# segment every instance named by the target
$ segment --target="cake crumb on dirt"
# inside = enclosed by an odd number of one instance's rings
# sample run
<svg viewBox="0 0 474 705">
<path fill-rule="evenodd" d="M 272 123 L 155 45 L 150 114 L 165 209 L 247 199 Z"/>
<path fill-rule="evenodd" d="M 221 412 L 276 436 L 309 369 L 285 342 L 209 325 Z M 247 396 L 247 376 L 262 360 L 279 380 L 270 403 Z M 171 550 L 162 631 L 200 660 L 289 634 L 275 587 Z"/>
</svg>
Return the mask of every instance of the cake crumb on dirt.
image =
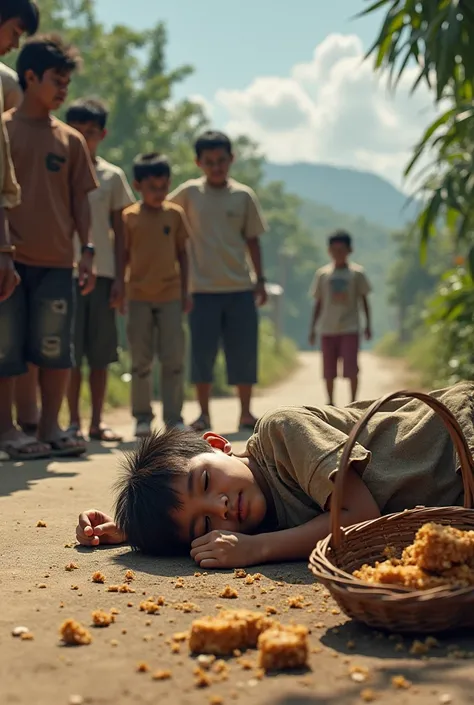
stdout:
<svg viewBox="0 0 474 705">
<path fill-rule="evenodd" d="M 371 689 L 365 689 L 361 691 L 360 695 L 361 699 L 365 702 L 372 702 L 376 700 L 377 698 L 377 694 Z"/>
<path fill-rule="evenodd" d="M 47 528 L 47 523 L 41 520 L 39 520 L 36 525 L 37 528 Z"/>
<path fill-rule="evenodd" d="M 74 619 L 68 619 L 60 626 L 60 632 L 61 640 L 67 645 L 72 646 L 89 645 L 92 641 L 92 637 L 89 631 Z"/>
<path fill-rule="evenodd" d="M 246 577 L 247 576 L 247 572 L 243 569 L 235 569 L 234 572 L 234 578 L 238 579 L 242 579 Z"/>
<path fill-rule="evenodd" d="M 409 689 L 411 686 L 413 684 L 402 675 L 396 675 L 392 677 L 391 682 L 393 687 L 397 689 Z"/>
<path fill-rule="evenodd" d="M 304 607 L 304 597 L 301 595 L 295 595 L 297 596 L 292 596 L 287 599 L 287 602 L 290 608 L 295 609 L 303 609 Z"/>
<path fill-rule="evenodd" d="M 209 687 L 212 683 L 212 679 L 208 673 L 207 673 L 199 667 L 194 668 L 195 684 L 196 688 L 205 688 Z"/>
<path fill-rule="evenodd" d="M 28 631 L 29 632 L 25 632 L 20 635 L 20 639 L 24 641 L 30 641 L 34 640 L 34 635 L 33 633 Z"/>
<path fill-rule="evenodd" d="M 307 628 L 301 625 L 284 626 L 272 628 L 261 633 L 258 639 L 259 659 L 259 666 L 267 671 L 299 668 L 307 665 L 309 647 L 308 640 L 308 632 Z"/>
<path fill-rule="evenodd" d="M 92 619 L 94 627 L 104 628 L 115 622 L 115 615 L 111 613 L 108 613 L 102 610 L 97 610 L 92 613 Z"/>
<path fill-rule="evenodd" d="M 155 672 L 154 672 L 152 676 L 152 679 L 158 681 L 162 681 L 170 679 L 172 676 L 172 672 L 169 670 L 159 670 Z"/>
<path fill-rule="evenodd" d="M 103 574 L 99 571 L 97 571 L 93 573 L 92 578 L 92 582 L 99 584 L 101 584 L 105 583 L 106 578 L 104 574 Z"/>
<path fill-rule="evenodd" d="M 148 614 L 156 614 L 160 612 L 160 606 L 155 602 L 150 600 L 146 600 L 142 602 L 141 602 L 139 606 L 139 610 L 147 613 Z"/>
<path fill-rule="evenodd" d="M 227 599 L 234 599 L 238 598 L 238 591 L 230 586 L 231 585 L 226 585 L 219 595 L 220 598 Z"/>
<path fill-rule="evenodd" d="M 149 665 L 145 662 L 140 662 L 137 664 L 136 671 L 140 673 L 145 673 L 150 671 L 150 669 Z"/>
<path fill-rule="evenodd" d="M 78 569 L 78 565 L 72 562 L 68 564 L 66 564 L 65 569 L 67 572 L 71 572 Z"/>
<path fill-rule="evenodd" d="M 134 572 L 135 571 L 128 569 L 130 570 L 127 570 L 124 577 L 125 581 L 131 581 L 135 580 L 136 576 Z"/>
</svg>

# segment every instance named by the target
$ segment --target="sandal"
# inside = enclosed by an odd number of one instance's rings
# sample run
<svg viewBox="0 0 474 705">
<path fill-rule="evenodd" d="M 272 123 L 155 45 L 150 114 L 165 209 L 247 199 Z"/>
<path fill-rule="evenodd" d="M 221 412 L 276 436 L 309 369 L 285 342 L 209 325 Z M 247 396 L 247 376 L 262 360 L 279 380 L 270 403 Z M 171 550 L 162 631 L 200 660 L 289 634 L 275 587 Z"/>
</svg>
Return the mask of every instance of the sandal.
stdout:
<svg viewBox="0 0 474 705">
<path fill-rule="evenodd" d="M 86 446 L 77 438 L 73 437 L 66 432 L 63 432 L 55 438 L 47 441 L 51 448 L 50 456 L 63 458 L 76 457 L 83 455 L 86 451 Z M 74 446 L 70 444 L 74 442 Z"/>
<path fill-rule="evenodd" d="M 112 442 L 121 443 L 123 440 L 123 436 L 115 433 L 111 428 L 103 426 L 98 427 L 90 429 L 89 436 L 90 440 L 93 440 L 101 442 Z"/>
<path fill-rule="evenodd" d="M 0 450 L 8 455 L 9 459 L 13 461 L 20 461 L 46 459 L 50 457 L 52 452 L 51 445 L 26 435 L 22 435 L 16 439 L 0 441 Z M 32 447 L 43 447 L 43 451 L 37 450 L 36 452 L 27 450 Z"/>
<path fill-rule="evenodd" d="M 18 419 L 17 424 L 25 434 L 32 437 L 36 437 L 36 436 L 38 432 L 38 423 L 21 422 Z"/>
<path fill-rule="evenodd" d="M 196 432 L 202 434 L 211 429 L 211 424 L 209 415 L 201 414 L 198 419 L 196 419 L 191 425 L 190 423 L 190 428 Z"/>
<path fill-rule="evenodd" d="M 67 434 L 69 438 L 79 441 L 85 444 L 86 440 L 80 428 L 79 424 L 74 423 L 69 426 L 65 433 Z"/>
</svg>

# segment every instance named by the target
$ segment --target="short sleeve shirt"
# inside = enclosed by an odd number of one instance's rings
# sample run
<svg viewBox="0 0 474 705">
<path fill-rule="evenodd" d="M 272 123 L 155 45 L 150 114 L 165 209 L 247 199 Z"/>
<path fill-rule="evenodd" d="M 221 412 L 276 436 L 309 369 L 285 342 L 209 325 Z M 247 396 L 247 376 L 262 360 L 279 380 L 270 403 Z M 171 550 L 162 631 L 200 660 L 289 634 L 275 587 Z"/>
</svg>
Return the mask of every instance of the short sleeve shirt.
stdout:
<svg viewBox="0 0 474 705">
<path fill-rule="evenodd" d="M 33 120 L 22 116 L 16 109 L 4 115 L 10 141 L 13 164 L 22 192 L 22 200 L 19 206 L 9 211 L 8 216 L 12 244 L 16 245 L 16 259 L 22 263 L 35 266 L 68 268 L 73 266 L 74 258 L 73 238 L 75 229 L 74 216 L 74 201 L 76 197 L 83 197 L 98 186 L 94 170 L 84 138 L 77 131 L 53 117 L 42 120 Z"/>
<path fill-rule="evenodd" d="M 374 498 L 382 514 L 397 512 L 418 506 L 459 506 L 463 499 L 463 489 L 459 471 L 459 460 L 448 432 L 439 416 L 423 402 L 413 399 L 399 398 L 390 402 L 369 420 L 351 454 L 351 462 Z M 278 529 L 290 528 L 305 523 L 325 511 L 334 488 L 333 482 L 349 433 L 373 402 L 357 402 L 341 409 L 333 407 L 286 407 L 268 412 L 258 422 L 254 436 L 248 442 L 246 454 L 255 460 L 257 467 L 270 489 L 274 503 Z M 450 388 L 436 391 L 430 394 L 445 404 L 458 420 L 470 450 L 474 455 L 474 382 L 465 382 Z"/>
<path fill-rule="evenodd" d="M 181 275 L 178 254 L 185 250 L 189 230 L 183 210 L 175 204 L 164 202 L 161 209 L 150 209 L 140 202 L 128 207 L 123 214 L 128 259 L 127 286 L 128 300 L 158 303 L 179 300 L 181 296 Z"/>
<path fill-rule="evenodd" d="M 346 268 L 336 268 L 331 264 L 318 270 L 314 279 L 311 292 L 315 299 L 321 301 L 321 311 L 319 321 L 319 330 L 322 335 L 329 335 L 358 333 L 360 326 L 360 307 L 362 299 L 370 293 L 371 287 L 363 268 L 356 264 L 350 263 Z"/>
<path fill-rule="evenodd" d="M 99 187 L 88 195 L 91 209 L 92 238 L 95 248 L 94 268 L 98 277 L 115 278 L 115 260 L 114 233 L 111 227 L 111 214 L 124 209 L 135 202 L 132 190 L 122 169 L 110 163 L 101 157 L 97 157 L 94 165 Z M 80 258 L 80 244 L 76 234 L 75 239 L 75 255 L 76 263 Z"/>
<path fill-rule="evenodd" d="M 248 259 L 247 241 L 263 234 L 267 227 L 256 196 L 252 189 L 230 178 L 225 188 L 214 188 L 208 185 L 206 179 L 203 177 L 187 182 L 170 194 L 169 199 L 181 206 L 184 210 L 191 229 L 190 248 L 190 285 L 192 293 L 210 293 L 247 291 L 253 289 L 251 270 Z"/>
<path fill-rule="evenodd" d="M 23 94 L 22 90 L 19 84 L 17 73 L 9 67 L 2 63 L 0 63 L 0 79 L 2 84 L 3 92 L 4 106 L 3 110 L 8 111 L 19 106 L 22 100 Z"/>
</svg>

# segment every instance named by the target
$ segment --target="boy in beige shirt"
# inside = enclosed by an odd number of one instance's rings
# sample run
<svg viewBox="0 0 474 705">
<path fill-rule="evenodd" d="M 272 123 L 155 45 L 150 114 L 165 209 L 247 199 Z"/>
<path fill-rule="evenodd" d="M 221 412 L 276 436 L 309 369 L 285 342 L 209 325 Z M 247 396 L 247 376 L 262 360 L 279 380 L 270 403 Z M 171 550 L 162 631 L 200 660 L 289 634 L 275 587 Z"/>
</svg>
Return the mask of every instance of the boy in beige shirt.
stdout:
<svg viewBox="0 0 474 705">
<path fill-rule="evenodd" d="M 161 391 L 164 423 L 170 427 L 183 427 L 182 410 L 184 395 L 184 369 L 185 343 L 183 314 L 190 311 L 190 298 L 188 294 L 188 263 L 186 244 L 189 233 L 184 213 L 180 207 L 166 200 L 171 176 L 171 169 L 166 157 L 153 153 L 137 157 L 134 164 L 135 187 L 141 194 L 142 200 L 126 209 L 123 214 L 128 270 L 127 296 L 128 302 L 128 337 L 132 362 L 132 413 L 136 421 L 136 437 L 149 437 L 154 414 L 151 407 L 152 393 L 152 371 L 155 351 L 161 366 Z"/>
<path fill-rule="evenodd" d="M 215 361 L 222 340 L 226 360 L 228 383 L 237 387 L 241 404 L 239 428 L 253 430 L 256 420 L 251 411 L 252 387 L 257 383 L 258 355 L 258 323 L 257 306 L 266 303 L 265 283 L 260 244 L 260 238 L 267 228 L 255 193 L 248 187 L 232 179 L 229 174 L 233 160 L 232 143 L 226 135 L 213 131 L 204 133 L 195 144 L 196 162 L 203 172 L 203 177 L 185 183 L 170 194 L 169 199 L 183 208 L 191 228 L 190 247 L 190 284 L 194 303 L 190 316 L 191 346 L 191 378 L 196 387 L 202 414 L 191 426 L 198 432 L 203 432 L 211 426 L 209 405 Z"/>
<path fill-rule="evenodd" d="M 118 487 L 115 521 L 96 509 L 80 515 L 77 537 L 80 543 L 91 546 L 129 541 L 132 547 L 154 555 L 175 555 L 191 551 L 191 557 L 203 568 L 232 568 L 267 562 L 307 559 L 316 542 L 331 533 L 329 512 L 334 480 L 348 435 L 373 402 L 360 402 L 338 410 L 334 407 L 285 407 L 268 412 L 260 419 L 243 455 L 233 455 L 231 445 L 226 439 L 209 432 L 202 440 L 189 432 L 169 431 L 149 439 L 129 457 Z M 457 456 L 449 433 L 438 415 L 423 402 L 415 399 L 399 398 L 389 402 L 368 421 L 351 453 L 351 462 L 342 502 L 341 525 L 347 526 L 418 506 L 463 506 L 463 487 Z M 474 455 L 474 384 L 466 382 L 451 388 L 432 392 L 432 396 L 446 405 L 459 422 L 470 450 Z"/>
<path fill-rule="evenodd" d="M 18 56 L 17 70 L 24 97 L 20 107 L 4 115 L 15 171 L 22 190 L 22 203 L 8 213 L 10 233 L 15 250 L 16 269 L 22 280 L 13 295 L 0 305 L 3 353 L 0 365 L 1 383 L 10 390 L 1 400 L 0 425 L 0 445 L 14 459 L 53 456 L 64 457 L 82 454 L 86 447 L 68 436 L 59 426 L 58 417 L 73 362 L 71 328 L 74 310 L 73 279 L 73 233 L 78 231 L 82 246 L 79 274 L 84 295 L 93 287 L 92 268 L 94 249 L 90 241 L 90 212 L 87 194 L 97 186 L 92 164 L 82 135 L 49 114 L 59 108 L 66 98 L 71 76 L 79 61 L 78 52 L 64 44 L 59 36 L 49 35 L 29 40 Z M 25 439 L 12 423 L 11 394 L 13 378 L 26 373 L 29 365 L 38 366 L 42 407 L 38 433 L 40 443 L 32 437 Z"/>
</svg>

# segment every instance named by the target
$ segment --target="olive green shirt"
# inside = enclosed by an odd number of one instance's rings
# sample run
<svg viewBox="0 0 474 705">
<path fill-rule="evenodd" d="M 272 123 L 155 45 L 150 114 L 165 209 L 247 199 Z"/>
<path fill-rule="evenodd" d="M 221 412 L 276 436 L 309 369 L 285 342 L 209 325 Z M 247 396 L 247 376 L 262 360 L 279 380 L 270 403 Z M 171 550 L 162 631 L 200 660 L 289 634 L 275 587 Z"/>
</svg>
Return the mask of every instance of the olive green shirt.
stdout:
<svg viewBox="0 0 474 705">
<path fill-rule="evenodd" d="M 439 416 L 423 402 L 404 398 L 390 402 L 369 421 L 352 452 L 352 467 L 358 472 L 377 503 L 382 515 L 419 506 L 457 506 L 463 504 L 463 491 L 458 462 L 450 436 Z M 248 442 L 246 454 L 255 460 L 262 476 L 257 479 L 267 485 L 274 507 L 269 507 L 276 515 L 276 529 L 289 528 L 303 524 L 324 512 L 333 489 L 333 479 L 351 429 L 373 402 L 354 403 L 346 408 L 324 407 L 285 407 L 266 413 L 257 424 L 255 433 Z M 474 456 L 474 384 L 465 382 L 451 388 L 432 392 L 432 396 L 443 402 L 455 414 Z"/>
</svg>

